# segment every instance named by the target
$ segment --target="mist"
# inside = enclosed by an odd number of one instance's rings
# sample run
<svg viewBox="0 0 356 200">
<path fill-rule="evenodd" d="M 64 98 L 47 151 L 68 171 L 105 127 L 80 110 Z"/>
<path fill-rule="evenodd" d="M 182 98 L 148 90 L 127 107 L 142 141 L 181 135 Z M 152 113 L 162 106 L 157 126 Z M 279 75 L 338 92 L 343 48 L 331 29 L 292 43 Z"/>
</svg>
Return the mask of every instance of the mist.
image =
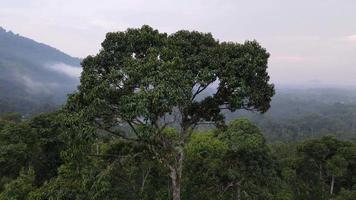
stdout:
<svg viewBox="0 0 356 200">
<path fill-rule="evenodd" d="M 53 63 L 55 64 L 50 64 L 43 66 L 50 70 L 67 76 L 71 78 L 76 79 L 78 80 L 81 74 L 82 70 L 83 69 L 77 66 L 74 66 L 63 63 Z"/>
</svg>

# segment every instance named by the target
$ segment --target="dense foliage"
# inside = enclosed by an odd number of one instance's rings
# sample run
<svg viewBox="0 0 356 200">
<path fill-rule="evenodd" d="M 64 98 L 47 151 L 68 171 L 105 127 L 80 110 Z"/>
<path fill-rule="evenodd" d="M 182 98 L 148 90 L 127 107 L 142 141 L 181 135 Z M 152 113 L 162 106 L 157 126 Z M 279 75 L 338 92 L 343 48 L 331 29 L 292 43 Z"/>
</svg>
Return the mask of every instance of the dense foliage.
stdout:
<svg viewBox="0 0 356 200">
<path fill-rule="evenodd" d="M 193 31 L 181 31 L 168 35 L 146 25 L 136 29 L 128 29 L 123 32 L 108 33 L 102 44 L 102 50 L 96 55 L 85 58 L 82 63 L 83 71 L 78 92 L 70 96 L 65 108 L 69 115 L 75 113 L 86 117 L 81 119 L 99 129 L 127 140 L 133 140 L 140 144 L 148 146 L 149 150 L 155 157 L 167 170 L 172 183 L 172 196 L 174 200 L 181 200 L 183 165 L 186 156 L 184 150 L 188 143 L 196 126 L 202 123 L 212 123 L 219 128 L 225 128 L 224 116 L 220 110 L 234 111 L 242 109 L 266 112 L 270 106 L 271 99 L 274 94 L 274 85 L 269 83 L 269 76 L 267 72 L 267 61 L 270 54 L 255 41 L 247 41 L 242 44 L 227 42 L 219 42 L 210 34 Z M 216 93 L 198 98 L 200 94 L 216 84 Z"/>
<path fill-rule="evenodd" d="M 1 148 L 0 161 L 1 171 L 0 200 L 20 199 L 34 200 L 59 199 L 170 199 L 170 181 L 167 175 L 167 170 L 144 145 L 118 138 L 112 139 L 104 135 L 93 135 L 84 139 L 79 129 L 75 130 L 67 126 L 69 122 L 62 118 L 64 113 L 53 113 L 44 115 L 22 122 L 18 115 L 9 115 L 1 117 L 0 126 Z M 313 200 L 336 199 L 348 200 L 355 199 L 356 173 L 356 147 L 354 143 L 337 140 L 333 137 L 327 137 L 299 142 L 287 143 L 276 143 L 272 145 L 267 145 L 263 136 L 258 128 L 245 119 L 233 120 L 224 131 L 218 130 L 203 132 L 195 132 L 185 149 L 186 155 L 183 178 L 182 199 L 309 199 Z"/>
<path fill-rule="evenodd" d="M 268 54 L 256 41 L 241 43 L 221 43 L 208 34 L 198 32 L 180 31 L 171 35 L 160 33 L 148 26 L 137 29 L 129 29 L 125 32 L 109 33 L 102 44 L 103 48 L 97 56 L 88 56 L 82 63 L 84 69 L 78 92 L 70 96 L 66 106 L 59 110 L 27 119 L 20 114 L 8 113 L 0 115 L 0 200 L 101 200 L 105 199 L 180 200 L 227 199 L 250 200 L 341 200 L 356 199 L 356 144 L 352 142 L 354 127 L 354 108 L 350 102 L 340 102 L 331 106 L 329 101 L 316 105 L 312 100 L 304 112 L 296 112 L 297 118 L 289 118 L 291 111 L 298 106 L 294 101 L 284 113 L 277 109 L 264 113 L 269 109 L 274 90 L 266 70 Z M 233 112 L 241 109 L 260 112 L 266 114 Z M 211 92 L 211 85 L 215 85 L 215 91 Z M 241 118 L 242 114 L 250 119 Z"/>
</svg>

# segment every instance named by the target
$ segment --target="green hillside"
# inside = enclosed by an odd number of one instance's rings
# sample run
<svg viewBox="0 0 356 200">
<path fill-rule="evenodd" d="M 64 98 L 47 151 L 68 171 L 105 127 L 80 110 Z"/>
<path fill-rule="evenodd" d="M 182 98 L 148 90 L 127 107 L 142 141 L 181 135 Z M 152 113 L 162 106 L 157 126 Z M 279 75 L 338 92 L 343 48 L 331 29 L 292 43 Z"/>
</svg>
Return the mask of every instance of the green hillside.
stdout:
<svg viewBox="0 0 356 200">
<path fill-rule="evenodd" d="M 6 30 L 0 27 L 0 112 L 20 112 L 26 115 L 39 113 L 46 110 L 51 107 L 55 107 L 63 103 L 66 98 L 66 94 L 74 91 L 80 80 L 74 75 L 80 73 L 80 59 L 72 57 L 54 48 L 19 35 Z"/>
</svg>

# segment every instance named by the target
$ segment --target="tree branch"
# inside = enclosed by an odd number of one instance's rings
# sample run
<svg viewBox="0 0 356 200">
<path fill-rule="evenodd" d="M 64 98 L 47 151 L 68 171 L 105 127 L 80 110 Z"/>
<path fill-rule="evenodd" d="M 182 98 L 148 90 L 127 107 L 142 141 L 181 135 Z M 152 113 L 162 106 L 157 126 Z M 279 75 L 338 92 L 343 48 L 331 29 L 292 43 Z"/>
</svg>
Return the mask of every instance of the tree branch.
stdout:
<svg viewBox="0 0 356 200">
<path fill-rule="evenodd" d="M 134 126 L 130 121 L 126 120 L 126 121 L 129 125 L 135 134 L 138 139 L 139 137 L 138 138 L 139 134 L 135 127 Z"/>
<path fill-rule="evenodd" d="M 101 125 L 100 123 L 96 122 L 94 122 L 98 125 L 98 129 L 101 130 L 102 130 L 110 134 L 111 136 L 118 137 L 125 140 L 138 142 L 138 140 L 133 138 L 130 138 L 126 136 L 115 131 L 110 130 L 110 128 L 106 128 Z"/>
<path fill-rule="evenodd" d="M 211 82 L 206 85 L 202 87 L 201 86 L 200 84 L 197 90 L 193 95 L 191 99 L 192 102 L 196 97 L 196 96 L 206 89 L 212 82 Z"/>
</svg>

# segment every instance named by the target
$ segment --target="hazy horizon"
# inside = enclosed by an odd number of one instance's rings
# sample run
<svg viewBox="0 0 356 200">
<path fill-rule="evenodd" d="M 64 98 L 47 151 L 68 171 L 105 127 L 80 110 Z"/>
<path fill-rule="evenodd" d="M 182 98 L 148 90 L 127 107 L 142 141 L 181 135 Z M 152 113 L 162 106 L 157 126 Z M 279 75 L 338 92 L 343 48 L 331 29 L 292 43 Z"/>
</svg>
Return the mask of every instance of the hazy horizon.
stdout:
<svg viewBox="0 0 356 200">
<path fill-rule="evenodd" d="M 6 29 L 59 49 L 69 55 L 82 58 L 88 55 L 97 53 L 107 32 L 116 31 L 123 31 L 129 28 L 141 27 L 144 23 L 162 32 L 172 33 L 182 29 L 211 32 L 215 38 L 221 41 L 241 42 L 255 39 L 271 53 L 269 64 L 269 71 L 271 78 L 271 82 L 277 85 L 308 85 L 318 87 L 356 87 L 356 24 L 354 20 L 356 16 L 356 1 L 349 0 L 339 1 L 334 0 L 296 1 L 269 0 L 263 1 L 188 1 L 120 1 L 108 0 L 99 2 L 80 0 L 76 1 L 42 0 L 4 0 L 0 9 L 0 26 Z"/>
</svg>

